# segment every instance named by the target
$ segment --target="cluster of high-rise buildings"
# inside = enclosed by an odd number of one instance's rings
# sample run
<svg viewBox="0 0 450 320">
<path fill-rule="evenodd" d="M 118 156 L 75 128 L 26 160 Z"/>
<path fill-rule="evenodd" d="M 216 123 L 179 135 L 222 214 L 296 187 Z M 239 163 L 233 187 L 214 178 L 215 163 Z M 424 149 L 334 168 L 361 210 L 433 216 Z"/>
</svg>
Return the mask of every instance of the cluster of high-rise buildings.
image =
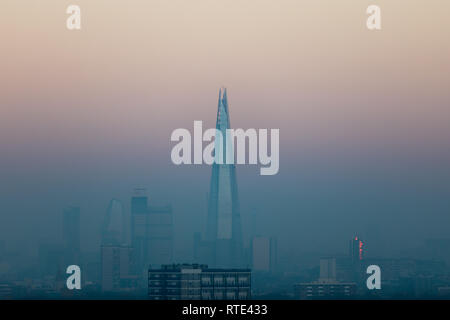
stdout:
<svg viewBox="0 0 450 320">
<path fill-rule="evenodd" d="M 220 297 L 233 297 L 237 299 L 250 297 L 250 268 L 263 272 L 274 271 L 276 264 L 276 242 L 274 238 L 259 236 L 252 237 L 248 247 L 244 248 L 235 164 L 213 163 L 208 197 L 206 229 L 204 233 L 196 233 L 194 237 L 194 260 L 199 265 L 173 265 L 173 217 L 171 205 L 158 207 L 151 205 L 144 189 L 135 189 L 132 198 L 129 218 L 125 213 L 124 205 L 118 199 L 113 199 L 108 206 L 101 230 L 100 271 L 99 277 L 102 291 L 106 293 L 125 292 L 147 287 L 149 294 L 157 290 L 166 291 L 154 288 L 156 283 L 168 285 L 173 282 L 147 281 L 152 277 L 164 277 L 170 272 L 177 272 L 182 275 L 180 279 L 201 273 L 201 289 L 196 297 L 212 299 Z M 80 209 L 75 207 L 65 209 L 63 218 L 64 256 L 64 264 L 80 264 Z M 222 133 L 224 146 L 228 144 L 226 130 L 230 128 L 229 106 L 226 89 L 220 89 L 216 122 L 216 129 Z M 187 282 L 181 280 L 178 284 L 197 283 L 193 280 Z M 207 285 L 205 280 L 212 276 L 211 285 Z M 223 284 L 218 280 L 223 278 Z"/>
<path fill-rule="evenodd" d="M 152 206 L 145 189 L 135 189 L 131 199 L 130 211 L 128 216 L 122 202 L 117 199 L 110 200 L 101 229 L 100 257 L 82 258 L 80 240 L 80 207 L 68 207 L 63 212 L 63 246 L 40 245 L 38 276 L 43 279 L 30 285 L 24 280 L 21 286 L 31 286 L 40 292 L 55 294 L 64 288 L 65 267 L 73 264 L 80 265 L 88 275 L 83 284 L 84 290 L 105 294 L 119 294 L 140 292 L 153 299 L 250 299 L 252 295 L 252 283 L 256 277 L 265 284 L 276 281 L 272 276 L 279 269 L 277 239 L 251 233 L 248 245 L 244 245 L 235 165 L 213 163 L 208 196 L 206 229 L 204 233 L 194 233 L 194 264 L 176 264 L 173 257 L 174 235 L 172 206 Z M 450 295 L 450 276 L 446 273 L 445 264 L 434 260 L 420 261 L 409 259 L 365 259 L 365 243 L 356 235 L 349 242 L 348 255 L 320 258 L 319 271 L 315 278 L 307 276 L 307 281 L 291 282 L 287 286 L 294 291 L 293 297 L 301 299 L 318 299 L 351 298 L 364 292 L 365 278 L 365 267 L 369 264 L 379 265 L 383 271 L 382 286 L 395 290 L 408 290 L 417 294 L 430 294 L 438 292 Z M 216 127 L 222 133 L 224 146 L 228 143 L 225 131 L 230 128 L 230 122 L 227 92 L 224 88 L 219 93 Z M 448 243 L 430 241 L 428 245 L 432 250 L 433 254 L 447 256 Z M 14 286 L 0 283 L 0 295 L 12 295 Z M 5 250 L 0 242 L 0 253 Z M 49 275 L 56 276 L 47 281 Z"/>
<path fill-rule="evenodd" d="M 117 228 L 122 218 L 113 215 L 114 202 L 110 205 L 105 223 L 102 245 L 102 289 L 109 290 L 135 285 L 145 278 L 144 274 L 153 277 L 164 277 L 170 270 L 181 274 L 181 279 L 202 273 L 201 292 L 195 297 L 224 298 L 228 297 L 240 298 L 249 297 L 250 278 L 247 259 L 244 251 L 235 164 L 213 164 L 212 169 L 208 202 L 208 215 L 205 235 L 196 234 L 194 241 L 195 262 L 202 263 L 201 267 L 170 266 L 173 261 L 173 220 L 171 207 L 155 207 L 150 205 L 143 190 L 137 190 L 131 201 L 131 209 L 130 244 L 125 244 L 121 235 L 124 231 Z M 253 240 L 252 245 L 255 259 L 254 264 L 257 269 L 268 270 L 274 266 L 275 259 L 269 255 L 265 256 L 263 251 L 274 252 L 274 243 L 261 237 Z M 221 89 L 219 93 L 216 127 L 222 134 L 224 146 L 228 144 L 226 130 L 230 128 L 229 110 L 226 89 Z M 205 279 L 214 273 L 214 284 L 218 285 L 219 273 L 226 277 L 223 283 L 228 284 L 225 291 L 213 285 L 206 288 Z M 153 281 L 148 280 L 149 294 L 158 290 L 166 294 L 169 289 L 159 288 L 154 284 L 168 285 L 173 282 Z M 235 289 L 229 281 L 236 278 L 235 285 L 242 284 L 241 272 L 247 276 L 246 290 Z M 188 283 L 198 285 L 193 279 L 187 282 L 180 281 L 178 285 Z M 205 292 L 216 288 L 214 292 L 206 294 Z M 175 287 L 169 290 L 178 292 Z M 240 274 L 237 278 L 231 274 Z"/>
<path fill-rule="evenodd" d="M 131 199 L 130 237 L 127 237 L 128 233 L 125 227 L 127 225 L 123 205 L 117 200 L 112 200 L 108 208 L 103 227 L 101 249 L 101 282 L 102 292 L 129 291 L 139 287 L 145 286 L 145 279 L 148 268 L 152 265 L 160 265 L 172 263 L 173 256 L 173 221 L 172 210 L 171 206 L 157 207 L 150 205 L 144 189 L 136 189 Z"/>
</svg>

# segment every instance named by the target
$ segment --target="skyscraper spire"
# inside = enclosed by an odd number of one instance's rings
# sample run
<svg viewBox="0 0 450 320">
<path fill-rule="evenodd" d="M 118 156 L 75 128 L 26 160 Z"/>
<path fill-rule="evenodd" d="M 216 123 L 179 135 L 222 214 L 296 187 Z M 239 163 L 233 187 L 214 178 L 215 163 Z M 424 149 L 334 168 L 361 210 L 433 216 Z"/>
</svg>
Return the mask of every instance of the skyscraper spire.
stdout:
<svg viewBox="0 0 450 320">
<path fill-rule="evenodd" d="M 224 90 L 223 97 L 222 101 L 223 99 L 223 103 L 226 109 L 227 114 L 228 113 L 228 109 L 227 94 L 227 89 L 225 86 Z"/>
<path fill-rule="evenodd" d="M 235 164 L 221 164 L 213 163 L 208 204 L 207 241 L 212 245 L 210 264 L 219 267 L 237 267 L 242 266 L 243 262 L 242 234 L 241 227 L 239 203 L 235 167 Z M 223 140 L 223 146 L 227 146 L 230 141 L 227 141 L 226 129 L 230 129 L 228 101 L 227 100 L 227 89 L 219 90 L 219 97 L 216 128 L 222 132 Z"/>
</svg>

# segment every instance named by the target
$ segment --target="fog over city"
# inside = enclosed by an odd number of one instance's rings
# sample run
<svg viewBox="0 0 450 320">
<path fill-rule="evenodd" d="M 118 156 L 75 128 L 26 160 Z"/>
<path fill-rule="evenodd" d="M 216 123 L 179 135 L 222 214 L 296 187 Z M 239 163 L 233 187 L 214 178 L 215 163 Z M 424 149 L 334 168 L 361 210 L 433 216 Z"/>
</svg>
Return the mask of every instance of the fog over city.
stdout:
<svg viewBox="0 0 450 320">
<path fill-rule="evenodd" d="M 233 234 L 225 246 L 232 258 L 255 271 L 255 237 L 267 239 L 262 255 L 267 259 L 266 271 L 252 288 L 262 296 L 293 297 L 294 283 L 311 283 L 322 278 L 320 258 L 352 256 L 352 241 L 362 241 L 364 261 L 411 261 L 412 269 L 398 277 L 439 276 L 432 289 L 450 286 L 450 125 L 450 38 L 449 5 L 433 0 L 424 5 L 421 0 L 378 1 L 383 13 L 383 30 L 368 31 L 365 24 L 367 3 L 340 1 L 251 0 L 247 1 L 174 0 L 130 1 L 78 1 L 83 17 L 81 30 L 68 31 L 65 25 L 67 3 L 48 1 L 30 4 L 23 0 L 4 0 L 0 12 L 0 35 L 2 39 L 0 91 L 0 283 L 15 284 L 25 279 L 59 278 L 65 264 L 58 265 L 62 248 L 70 241 L 91 286 L 101 286 L 100 270 L 108 208 L 113 198 L 115 209 L 123 208 L 123 238 L 119 243 L 147 253 L 134 276 L 141 276 L 152 256 L 151 245 L 135 235 L 140 226 L 152 237 L 152 223 L 161 227 L 161 238 L 170 238 L 168 263 L 211 264 L 199 251 L 214 251 L 217 264 L 219 245 L 211 247 L 211 234 L 221 241 L 222 234 Z M 176 165 L 172 160 L 172 131 L 183 127 L 192 132 L 194 121 L 202 121 L 203 128 L 279 129 L 279 164 L 274 175 L 260 175 L 262 165 L 236 164 L 234 168 L 207 165 Z M 149 199 L 141 214 L 159 214 L 157 223 L 133 221 L 132 199 L 137 189 Z M 228 123 L 220 123 L 220 112 L 230 118 Z M 221 96 L 227 87 L 228 101 Z M 267 289 L 266 282 L 280 287 Z"/>
</svg>

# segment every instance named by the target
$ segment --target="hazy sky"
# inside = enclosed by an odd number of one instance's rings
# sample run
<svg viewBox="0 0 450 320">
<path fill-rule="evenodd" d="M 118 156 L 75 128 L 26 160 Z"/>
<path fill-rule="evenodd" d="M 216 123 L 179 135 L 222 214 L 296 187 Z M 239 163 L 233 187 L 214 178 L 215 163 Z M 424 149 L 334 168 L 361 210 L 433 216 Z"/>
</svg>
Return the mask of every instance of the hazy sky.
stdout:
<svg viewBox="0 0 450 320">
<path fill-rule="evenodd" d="M 445 236 L 449 233 L 450 124 L 450 2 L 443 0 L 304 0 L 121 0 L 39 0 L 1 0 L 0 9 L 0 233 L 11 242 L 33 247 L 35 240 L 59 235 L 62 208 L 70 203 L 82 206 L 85 247 L 96 248 L 97 227 L 111 198 L 119 196 L 128 206 L 132 188 L 145 185 L 153 202 L 173 203 L 180 256 L 188 256 L 182 238 L 190 239 L 192 231 L 201 230 L 206 215 L 205 196 L 209 186 L 210 167 L 175 167 L 170 160 L 170 133 L 177 128 L 192 128 L 193 120 L 201 120 L 214 127 L 219 87 L 228 86 L 231 123 L 236 128 L 280 128 L 280 174 L 261 178 L 257 167 L 238 168 L 238 180 L 244 221 L 249 225 L 249 212 L 256 212 L 259 232 L 279 236 L 282 244 L 293 241 L 290 248 L 307 251 L 330 244 L 330 250 L 345 249 L 347 235 L 375 227 L 377 237 L 403 245 L 431 236 Z M 69 4 L 79 4 L 82 14 L 82 30 L 73 32 L 66 29 L 66 9 Z M 382 31 L 369 31 L 366 27 L 366 8 L 371 4 L 380 5 L 382 12 Z M 311 242 L 312 237 L 323 239 Z"/>
</svg>

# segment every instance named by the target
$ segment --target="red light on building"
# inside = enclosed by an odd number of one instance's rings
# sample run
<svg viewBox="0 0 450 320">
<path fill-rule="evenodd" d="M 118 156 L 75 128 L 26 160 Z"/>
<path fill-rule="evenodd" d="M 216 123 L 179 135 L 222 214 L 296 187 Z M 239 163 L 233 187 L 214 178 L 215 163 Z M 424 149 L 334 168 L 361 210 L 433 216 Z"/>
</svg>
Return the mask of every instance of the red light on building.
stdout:
<svg viewBox="0 0 450 320">
<path fill-rule="evenodd" d="M 359 241 L 359 260 L 362 260 L 363 258 L 363 242 L 361 241 Z"/>
<path fill-rule="evenodd" d="M 349 254 L 353 263 L 363 260 L 364 254 L 364 244 L 362 240 L 357 236 L 355 236 L 350 240 L 349 253 Z"/>
</svg>

